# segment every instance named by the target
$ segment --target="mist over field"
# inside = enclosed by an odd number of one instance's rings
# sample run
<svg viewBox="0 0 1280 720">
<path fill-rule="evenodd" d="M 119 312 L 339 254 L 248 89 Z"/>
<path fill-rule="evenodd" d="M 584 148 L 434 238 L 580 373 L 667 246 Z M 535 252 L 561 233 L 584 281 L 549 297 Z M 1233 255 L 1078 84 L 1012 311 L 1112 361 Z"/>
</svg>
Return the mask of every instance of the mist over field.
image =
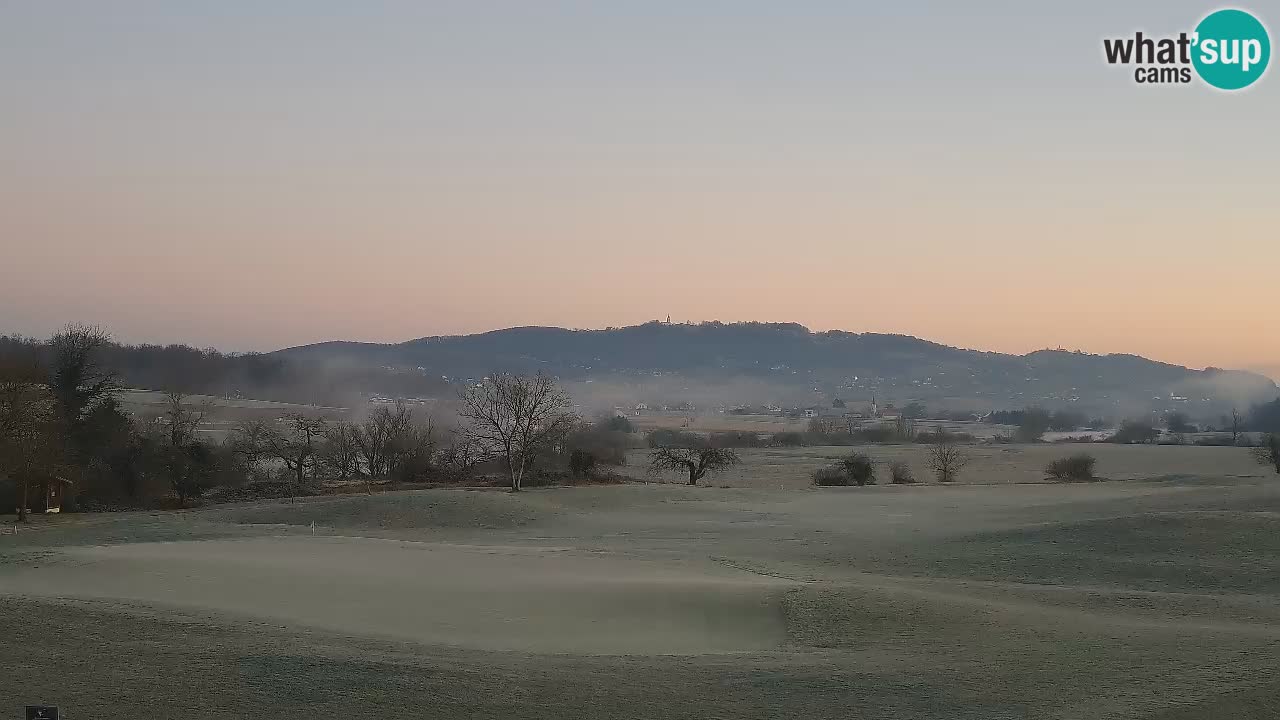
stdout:
<svg viewBox="0 0 1280 720">
<path fill-rule="evenodd" d="M 803 386 L 792 383 L 748 376 L 722 377 L 696 375 L 692 376 L 665 376 L 618 379 L 609 376 L 566 383 L 567 388 L 577 404 L 593 413 L 612 412 L 616 407 L 631 411 L 638 405 L 675 408 L 686 404 L 691 406 L 691 414 L 706 413 L 744 405 L 772 405 L 782 407 L 795 407 L 824 401 L 822 396 Z"/>
</svg>

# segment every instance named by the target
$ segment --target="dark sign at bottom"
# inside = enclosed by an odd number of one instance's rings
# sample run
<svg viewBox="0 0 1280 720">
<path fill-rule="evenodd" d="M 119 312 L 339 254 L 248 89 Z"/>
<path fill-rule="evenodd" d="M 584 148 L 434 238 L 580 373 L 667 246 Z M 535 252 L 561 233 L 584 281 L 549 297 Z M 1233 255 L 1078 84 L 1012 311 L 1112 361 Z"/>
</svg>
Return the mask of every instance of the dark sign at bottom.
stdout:
<svg viewBox="0 0 1280 720">
<path fill-rule="evenodd" d="M 55 706 L 26 706 L 25 711 L 25 716 L 26 720 L 59 720 L 59 709 Z"/>
</svg>

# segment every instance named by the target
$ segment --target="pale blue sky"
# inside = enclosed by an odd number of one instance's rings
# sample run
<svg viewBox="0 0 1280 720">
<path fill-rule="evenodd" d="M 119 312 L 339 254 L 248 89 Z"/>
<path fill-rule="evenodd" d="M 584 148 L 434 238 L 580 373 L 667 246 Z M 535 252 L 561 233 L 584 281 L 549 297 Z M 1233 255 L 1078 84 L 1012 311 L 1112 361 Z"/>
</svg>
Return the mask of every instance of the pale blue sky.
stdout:
<svg viewBox="0 0 1280 720">
<path fill-rule="evenodd" d="M 1280 339 L 1259 336 L 1280 296 L 1275 289 L 1279 97 L 1274 71 L 1251 91 L 1227 96 L 1202 87 L 1141 87 L 1102 60 L 1102 37 L 1185 31 L 1215 6 L 1192 2 L 231 2 L 28 2 L 0 1 L 0 240 L 7 250 L 0 266 L 0 330 L 42 335 L 70 318 L 101 322 L 126 340 L 179 341 L 241 349 L 274 347 L 330 338 L 388 340 L 522 324 L 619 325 L 671 314 L 678 319 L 789 320 L 812 326 L 911 333 L 959 345 L 1021 352 L 1044 346 L 1139 352 L 1188 364 L 1280 365 Z"/>
</svg>

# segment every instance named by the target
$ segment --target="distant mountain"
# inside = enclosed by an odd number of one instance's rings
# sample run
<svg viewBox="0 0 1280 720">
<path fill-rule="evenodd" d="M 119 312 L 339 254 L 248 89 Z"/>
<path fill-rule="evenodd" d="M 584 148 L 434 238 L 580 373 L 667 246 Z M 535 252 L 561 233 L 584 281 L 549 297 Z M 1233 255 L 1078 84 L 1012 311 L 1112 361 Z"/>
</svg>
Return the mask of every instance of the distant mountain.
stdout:
<svg viewBox="0 0 1280 720">
<path fill-rule="evenodd" d="M 491 371 L 545 371 L 568 381 L 613 379 L 641 385 L 654 377 L 676 376 L 711 383 L 742 377 L 825 396 L 853 398 L 875 396 L 900 401 L 919 400 L 998 407 L 1038 404 L 1049 406 L 1077 405 L 1093 412 L 1127 413 L 1185 403 L 1192 414 L 1209 417 L 1232 407 L 1275 398 L 1278 386 L 1270 379 L 1254 373 L 1211 369 L 1200 371 L 1130 355 L 1101 355 L 1051 350 L 1015 355 L 961 349 L 902 335 L 836 331 L 813 332 L 798 324 L 734 323 L 672 324 L 653 322 L 642 325 L 601 330 L 574 330 L 552 327 L 521 327 L 463 336 L 430 337 L 394 344 L 328 342 L 280 350 L 272 355 L 302 364 L 334 366 L 368 365 L 415 370 L 428 377 L 477 378 Z"/>
</svg>

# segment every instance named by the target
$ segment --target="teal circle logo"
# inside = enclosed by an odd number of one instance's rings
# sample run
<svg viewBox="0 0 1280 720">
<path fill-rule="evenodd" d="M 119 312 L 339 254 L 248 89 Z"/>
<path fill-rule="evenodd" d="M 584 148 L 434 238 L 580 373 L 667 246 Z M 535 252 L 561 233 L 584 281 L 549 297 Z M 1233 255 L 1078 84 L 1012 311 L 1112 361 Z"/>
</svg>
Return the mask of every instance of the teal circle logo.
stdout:
<svg viewBox="0 0 1280 720">
<path fill-rule="evenodd" d="M 1264 25 L 1250 13 L 1236 9 L 1222 9 L 1209 14 L 1196 26 L 1192 61 L 1197 73 L 1208 84 L 1221 90 L 1238 90 L 1248 87 L 1262 77 L 1269 63 L 1271 49 L 1269 36 Z"/>
</svg>

